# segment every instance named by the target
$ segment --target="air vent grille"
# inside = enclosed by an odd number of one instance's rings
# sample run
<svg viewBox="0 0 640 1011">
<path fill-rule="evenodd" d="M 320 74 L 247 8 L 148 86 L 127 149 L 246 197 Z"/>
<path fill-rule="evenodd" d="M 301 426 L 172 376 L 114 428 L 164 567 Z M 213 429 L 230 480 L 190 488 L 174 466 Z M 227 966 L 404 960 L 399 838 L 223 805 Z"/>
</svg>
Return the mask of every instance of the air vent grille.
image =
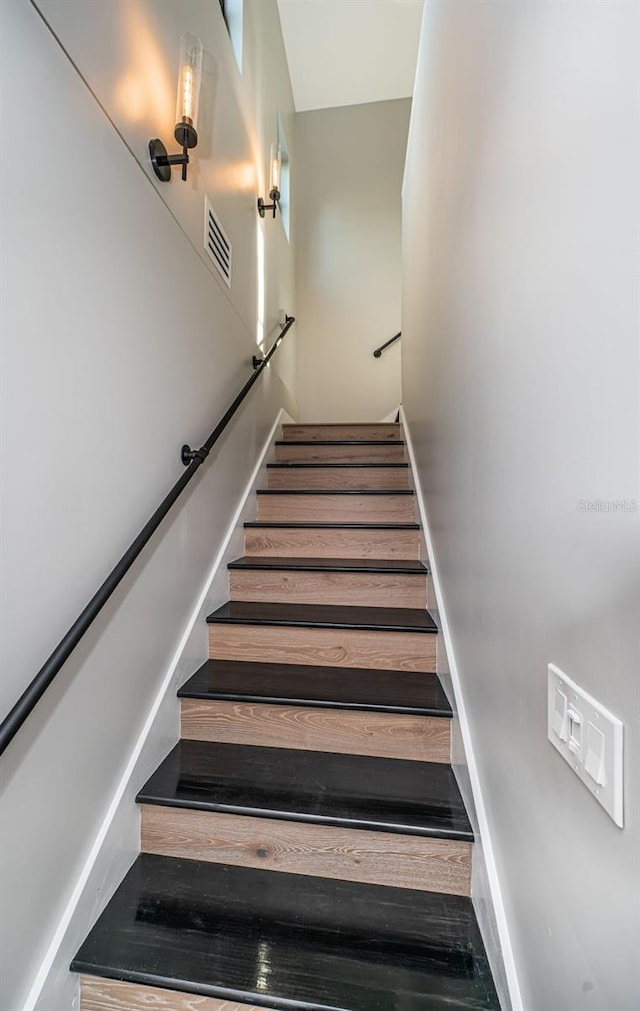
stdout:
<svg viewBox="0 0 640 1011">
<path fill-rule="evenodd" d="M 229 288 L 231 287 L 232 254 L 231 244 L 208 198 L 205 198 L 205 226 L 204 243 L 205 249 L 217 270 Z"/>
</svg>

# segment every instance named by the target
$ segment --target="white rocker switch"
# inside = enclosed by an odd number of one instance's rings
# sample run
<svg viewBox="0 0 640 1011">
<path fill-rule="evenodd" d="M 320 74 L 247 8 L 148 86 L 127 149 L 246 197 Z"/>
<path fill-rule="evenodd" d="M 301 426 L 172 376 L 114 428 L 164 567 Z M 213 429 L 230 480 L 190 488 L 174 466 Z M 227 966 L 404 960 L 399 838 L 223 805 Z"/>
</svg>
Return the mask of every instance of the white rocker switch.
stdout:
<svg viewBox="0 0 640 1011">
<path fill-rule="evenodd" d="M 598 785 L 603 786 L 606 784 L 605 764 L 605 735 L 590 722 L 587 725 L 586 757 L 585 760 L 585 770 Z"/>
<path fill-rule="evenodd" d="M 568 718 L 567 713 L 568 703 L 567 696 L 557 688 L 554 693 L 554 703 L 552 725 L 553 732 L 563 741 L 567 741 L 569 735 L 568 730 Z"/>
<path fill-rule="evenodd" d="M 582 756 L 583 722 L 581 713 L 576 710 L 573 706 L 569 706 L 567 713 L 569 728 L 568 746 L 570 751 L 580 760 Z"/>
</svg>

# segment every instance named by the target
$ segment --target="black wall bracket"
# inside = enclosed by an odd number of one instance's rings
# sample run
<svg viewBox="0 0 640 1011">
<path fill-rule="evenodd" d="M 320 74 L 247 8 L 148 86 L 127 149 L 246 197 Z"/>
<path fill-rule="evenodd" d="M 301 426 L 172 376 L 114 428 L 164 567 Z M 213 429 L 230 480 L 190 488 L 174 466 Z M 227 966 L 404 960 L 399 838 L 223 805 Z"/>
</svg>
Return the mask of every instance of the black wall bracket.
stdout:
<svg viewBox="0 0 640 1011">
<path fill-rule="evenodd" d="M 152 167 L 157 177 L 164 182 L 170 182 L 172 169 L 176 165 L 182 167 L 182 180 L 187 181 L 187 167 L 190 160 L 188 150 L 197 146 L 198 140 L 198 134 L 191 121 L 184 118 L 181 122 L 177 123 L 174 130 L 174 136 L 177 142 L 182 148 L 182 153 L 169 155 L 166 146 L 158 137 L 150 140 L 148 148 Z"/>
<path fill-rule="evenodd" d="M 181 449 L 181 460 L 183 465 L 187 466 L 195 460 L 199 460 L 200 463 L 204 462 L 210 451 L 204 446 L 197 450 L 191 449 L 188 444 L 184 444 Z"/>
<path fill-rule="evenodd" d="M 261 218 L 264 218 L 267 211 L 272 211 L 272 217 L 276 218 L 276 212 L 279 207 L 279 203 L 281 195 L 279 190 L 277 188 L 273 188 L 268 195 L 273 203 L 266 204 L 262 197 L 258 198 L 257 207 L 258 205 L 258 212 Z"/>
</svg>

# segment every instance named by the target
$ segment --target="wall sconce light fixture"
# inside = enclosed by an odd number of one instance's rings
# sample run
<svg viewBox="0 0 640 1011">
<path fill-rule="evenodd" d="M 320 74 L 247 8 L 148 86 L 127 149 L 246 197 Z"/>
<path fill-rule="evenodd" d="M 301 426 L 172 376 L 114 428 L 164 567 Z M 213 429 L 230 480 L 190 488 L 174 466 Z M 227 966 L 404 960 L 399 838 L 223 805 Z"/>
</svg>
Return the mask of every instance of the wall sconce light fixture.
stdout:
<svg viewBox="0 0 640 1011">
<path fill-rule="evenodd" d="M 272 211 L 273 218 L 275 219 L 281 195 L 280 191 L 281 175 L 281 150 L 279 144 L 272 144 L 270 155 L 270 185 L 269 196 L 272 202 L 266 205 L 262 197 L 258 198 L 258 214 L 264 219 L 266 211 Z"/>
<path fill-rule="evenodd" d="M 171 174 L 173 166 L 182 166 L 182 180 L 187 180 L 187 166 L 189 162 L 188 150 L 195 147 L 198 141 L 197 122 L 201 77 L 203 48 L 201 40 L 191 33 L 185 33 L 181 36 L 180 45 L 176 114 L 175 139 L 182 148 L 182 153 L 169 155 L 163 142 L 158 137 L 149 141 L 149 154 L 155 174 L 161 181 L 168 182 L 171 178 Z"/>
</svg>

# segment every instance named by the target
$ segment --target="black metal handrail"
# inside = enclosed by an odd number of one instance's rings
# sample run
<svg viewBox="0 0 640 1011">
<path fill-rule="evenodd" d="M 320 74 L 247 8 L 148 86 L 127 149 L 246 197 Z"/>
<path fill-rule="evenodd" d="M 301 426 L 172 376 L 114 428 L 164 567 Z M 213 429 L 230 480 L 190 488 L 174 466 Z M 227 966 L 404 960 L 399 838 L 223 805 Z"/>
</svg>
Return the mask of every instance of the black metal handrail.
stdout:
<svg viewBox="0 0 640 1011">
<path fill-rule="evenodd" d="M 397 341 L 401 338 L 402 332 L 400 331 L 393 336 L 389 340 L 373 351 L 373 358 L 380 358 L 382 354 L 386 349 Z"/>
<path fill-rule="evenodd" d="M 33 710 L 62 667 L 145 546 L 204 461 L 295 321 L 295 317 L 287 316 L 283 329 L 267 354 L 261 359 L 253 358 L 254 372 L 200 449 L 192 450 L 186 445 L 182 447 L 181 458 L 187 469 L 175 484 L 68 631 L 61 640 L 7 716 L 0 725 L 0 754 L 2 754 Z"/>
</svg>

